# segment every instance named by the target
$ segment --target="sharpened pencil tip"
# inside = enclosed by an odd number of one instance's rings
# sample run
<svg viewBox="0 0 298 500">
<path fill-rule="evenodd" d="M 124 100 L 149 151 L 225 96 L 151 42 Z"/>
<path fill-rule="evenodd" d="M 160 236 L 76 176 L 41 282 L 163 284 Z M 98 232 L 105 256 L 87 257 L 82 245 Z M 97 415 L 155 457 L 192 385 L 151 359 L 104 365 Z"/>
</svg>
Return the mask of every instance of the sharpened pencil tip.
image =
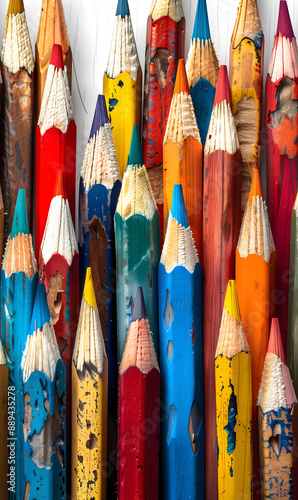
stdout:
<svg viewBox="0 0 298 500">
<path fill-rule="evenodd" d="M 29 329 L 28 334 L 32 335 L 37 329 L 42 329 L 43 325 L 50 322 L 51 318 L 46 296 L 46 292 L 45 285 L 40 282 L 37 287 L 33 310 Z"/>
<path fill-rule="evenodd" d="M 251 202 L 253 198 L 254 197 L 258 196 L 264 199 L 261 183 L 261 179 L 260 177 L 259 170 L 257 169 L 255 169 L 253 175 L 253 177 L 250 192 L 248 201 Z"/>
<path fill-rule="evenodd" d="M 277 355 L 286 366 L 286 360 L 282 343 L 280 328 L 278 319 L 277 318 L 273 318 L 271 323 L 271 327 L 269 341 L 267 351 L 267 353 L 272 353 Z"/>
<path fill-rule="evenodd" d="M 127 0 L 118 0 L 117 10 L 116 12 L 116 16 L 120 16 L 123 18 L 126 16 L 130 16 L 130 12 Z"/>
<path fill-rule="evenodd" d="M 178 64 L 175 83 L 174 90 L 174 94 L 186 93 L 190 94 L 189 89 L 186 72 L 184 59 L 179 59 Z"/>
<path fill-rule="evenodd" d="M 241 321 L 237 292 L 235 280 L 231 280 L 228 282 L 224 305 L 229 315 L 235 319 L 237 321 Z"/>
<path fill-rule="evenodd" d="M 181 184 L 175 184 L 173 188 L 172 200 L 171 207 L 171 214 L 174 219 L 181 225 L 186 228 L 189 227 L 188 219 L 183 195 L 183 190 Z"/>
<path fill-rule="evenodd" d="M 227 67 L 226 65 L 221 65 L 219 69 L 218 80 L 217 84 L 215 97 L 214 102 L 214 106 L 221 103 L 222 101 L 226 100 L 226 101 L 231 107 L 231 100 L 229 84 L 228 78 Z"/>
<path fill-rule="evenodd" d="M 279 9 L 279 13 L 277 29 L 277 33 L 281 33 L 284 36 L 288 38 L 294 38 L 295 36 L 293 30 L 291 21 L 288 8 L 287 1 L 285 0 L 281 0 L 280 3 Z"/>
<path fill-rule="evenodd" d="M 24 189 L 19 189 L 15 208 L 14 215 L 11 232 L 11 239 L 13 239 L 16 235 L 20 234 L 24 234 L 28 235 L 30 234 L 29 229 L 27 212 L 26 201 L 26 195 Z"/>
<path fill-rule="evenodd" d="M 107 123 L 109 123 L 107 112 L 106 104 L 104 95 L 99 94 L 97 100 L 94 116 L 90 134 L 89 139 L 90 140 L 97 133 L 99 129 L 105 125 Z"/>
<path fill-rule="evenodd" d="M 192 38 L 202 40 L 210 40 L 210 31 L 208 15 L 206 0 L 198 0 L 195 20 Z"/>
<path fill-rule="evenodd" d="M 62 196 L 62 197 L 65 201 L 67 198 L 66 192 L 65 190 L 63 176 L 63 172 L 61 168 L 60 168 L 57 173 L 56 181 L 53 196 L 53 198 L 57 196 Z"/>
<path fill-rule="evenodd" d="M 134 125 L 133 128 L 131 142 L 130 149 L 128 157 L 127 166 L 132 165 L 143 165 L 144 163 L 142 151 L 140 138 L 137 125 Z"/>
<path fill-rule="evenodd" d="M 84 288 L 83 295 L 84 299 L 88 304 L 88 305 L 94 309 L 97 309 L 97 305 L 92 276 L 91 268 L 89 266 L 86 271 L 85 283 Z"/>
<path fill-rule="evenodd" d="M 52 50 L 51 58 L 50 60 L 50 64 L 54 66 L 58 69 L 64 69 L 63 55 L 62 50 L 62 46 L 58 44 L 54 44 Z"/>
<path fill-rule="evenodd" d="M 147 318 L 145 302 L 142 287 L 139 286 L 136 293 L 134 307 L 132 317 L 132 322 L 138 320 L 145 319 Z"/>
<path fill-rule="evenodd" d="M 8 8 L 7 15 L 12 14 L 14 15 L 23 13 L 24 11 L 24 7 L 23 0 L 10 0 Z"/>
</svg>

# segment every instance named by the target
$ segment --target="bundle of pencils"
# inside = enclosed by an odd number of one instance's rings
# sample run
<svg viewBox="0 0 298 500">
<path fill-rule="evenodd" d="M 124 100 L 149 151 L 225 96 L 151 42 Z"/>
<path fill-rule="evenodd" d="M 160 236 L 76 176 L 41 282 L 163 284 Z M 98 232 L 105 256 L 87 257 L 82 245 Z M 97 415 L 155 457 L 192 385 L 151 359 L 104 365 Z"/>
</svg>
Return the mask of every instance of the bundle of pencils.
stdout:
<svg viewBox="0 0 298 500">
<path fill-rule="evenodd" d="M 288 307 L 289 276 L 290 240 L 291 214 L 297 191 L 298 149 L 298 54 L 296 41 L 293 31 L 286 1 L 280 0 L 279 16 L 273 51 L 268 72 L 266 84 L 266 136 L 267 168 L 267 193 L 268 211 L 277 253 L 276 274 L 276 286 L 278 297 L 276 314 L 279 319 L 281 332 L 283 336 L 284 346 L 286 342 Z"/>
<path fill-rule="evenodd" d="M 8 489 L 6 485 L 8 478 L 8 443 L 9 445 L 8 436 L 12 428 L 12 425 L 14 421 L 14 413 L 11 409 L 14 407 L 15 397 L 14 391 L 11 391 L 11 386 L 9 386 L 9 370 L 7 364 L 3 346 L 2 344 L 2 340 L 0 340 L 0 481 L 3 486 L 1 494 L 1 498 L 4 500 L 8 500 Z M 8 401 L 10 410 L 8 416 Z"/>
<path fill-rule="evenodd" d="M 178 60 L 184 58 L 185 44 L 185 22 L 182 4 L 182 0 L 153 0 L 147 24 L 147 32 L 145 64 L 144 100 L 143 107 L 143 147 L 144 159 L 161 219 L 161 228 L 163 228 L 163 140 L 168 118 L 174 87 Z"/>
<path fill-rule="evenodd" d="M 110 50 L 109 58 L 103 82 L 103 92 L 105 96 L 117 155 L 121 174 L 124 174 L 129 151 L 133 126 L 136 124 L 140 131 L 141 123 L 142 93 L 142 73 L 137 51 L 130 14 L 129 8 L 127 0 L 118 0 L 115 25 Z"/>
<path fill-rule="evenodd" d="M 79 258 L 75 233 L 71 217 L 70 210 L 64 187 L 62 170 L 58 170 L 55 189 L 49 210 L 48 216 L 40 251 L 40 258 L 39 269 L 41 278 L 45 284 L 49 309 L 54 327 L 59 349 L 66 373 L 66 441 L 67 463 L 67 473 L 68 485 L 70 478 L 68 474 L 70 463 L 70 415 L 71 377 L 70 368 L 79 312 Z"/>
<path fill-rule="evenodd" d="M 134 125 L 127 168 L 125 173 L 114 219 L 115 227 L 116 261 L 117 273 L 116 277 L 117 309 L 118 322 L 117 327 L 118 361 L 121 361 L 125 345 L 129 325 L 131 320 L 133 308 L 133 299 L 139 285 L 143 287 L 147 308 L 148 318 L 153 336 L 153 340 L 156 351 L 158 350 L 158 317 L 157 278 L 158 264 L 160 255 L 159 244 L 160 239 L 159 222 L 159 216 L 146 168 L 143 164 L 143 159 L 139 134 L 136 126 Z"/>
<path fill-rule="evenodd" d="M 147 317 L 142 288 L 138 287 L 136 295 L 134 310 L 122 359 L 119 370 L 119 418 L 118 441 L 119 460 L 118 473 L 118 500 L 132 499 L 147 500 L 159 500 L 159 462 L 158 458 L 159 446 L 160 398 L 160 373 Z"/>
<path fill-rule="evenodd" d="M 63 9 L 62 0 L 42 0 L 42 4 L 39 27 L 36 44 L 36 116 L 39 116 L 44 89 L 47 75 L 47 71 L 50 63 L 53 45 L 58 43 L 62 48 L 63 60 L 66 67 L 70 90 L 71 88 L 72 64 L 72 56 Z"/>
<path fill-rule="evenodd" d="M 294 474 L 294 461 L 297 461 L 298 411 L 297 400 L 291 379 L 290 373 L 286 365 L 279 326 L 278 319 L 274 318 L 272 322 L 269 341 L 257 403 L 258 407 L 258 422 L 260 459 L 262 483 L 262 499 L 276 499 L 285 498 L 290 500 L 297 497 L 297 489 L 294 497 L 294 488 L 298 487 L 294 483 L 298 476 Z"/>
<path fill-rule="evenodd" d="M 250 190 L 253 172 L 254 168 L 260 168 L 261 150 L 262 108 L 263 62 L 264 40 L 257 4 L 257 0 L 240 0 L 230 48 L 230 81 L 233 112 L 236 124 L 242 157 L 242 196 L 241 201 L 242 213 L 244 213 Z"/>
<path fill-rule="evenodd" d="M 218 498 L 229 500 L 239 498 L 251 498 L 252 480 L 252 412 L 251 369 L 251 356 L 240 315 L 235 281 L 231 280 L 228 284 L 225 300 L 215 359 L 216 405 L 217 436 L 218 452 Z"/>
<path fill-rule="evenodd" d="M 5 221 L 4 232 L 6 241 L 11 229 L 13 215 L 19 188 L 25 188 L 27 197 L 29 222 L 31 226 L 31 200 L 32 166 L 33 128 L 33 82 L 34 60 L 24 9 L 23 0 L 10 0 L 6 18 L 1 58 L 1 65 L 3 81 L 3 102 L 1 116 L 1 181 L 5 212 Z"/>
<path fill-rule="evenodd" d="M 33 312 L 25 349 L 22 359 L 24 410 L 23 420 L 24 436 L 24 470 L 25 492 L 24 498 L 28 500 L 62 498 L 66 498 L 65 483 L 65 390 L 65 370 L 61 360 L 47 303 L 44 284 L 38 284 Z"/>
<path fill-rule="evenodd" d="M 213 44 L 211 40 L 206 0 L 198 0 L 195 22 L 188 55 L 186 64 L 186 68 L 190 93 L 192 99 L 198 127 L 203 147 L 204 147 L 208 130 L 213 107 L 219 67 L 218 59 Z"/>
<path fill-rule="evenodd" d="M 166 231 L 167 216 L 171 206 L 173 189 L 174 185 L 181 183 L 184 193 L 186 209 L 198 252 L 200 259 L 202 254 L 202 186 L 203 182 L 202 167 L 202 148 L 199 131 L 197 125 L 191 97 L 189 91 L 185 69 L 184 60 L 179 60 L 174 91 L 164 140 L 164 146 L 163 155 L 164 161 L 163 165 L 164 199 L 164 235 Z"/>
<path fill-rule="evenodd" d="M 106 469 L 107 449 L 106 445 L 107 435 L 107 407 L 108 365 L 92 279 L 90 266 L 86 272 L 86 277 L 72 362 L 72 429 L 71 498 L 83 500 L 87 498 L 106 500 Z"/>
<path fill-rule="evenodd" d="M 241 317 L 251 353 L 252 371 L 252 412 L 253 434 L 253 457 L 254 477 L 253 482 L 254 496 L 259 497 L 259 472 L 256 407 L 257 400 L 268 343 L 269 333 L 269 323 L 272 312 L 271 294 L 275 265 L 276 254 L 265 203 L 261 186 L 259 171 L 255 169 L 249 197 L 242 223 L 240 235 L 236 252 L 236 280 L 240 312 Z"/>
<path fill-rule="evenodd" d="M 208 134 L 208 138 L 205 145 L 204 168 L 203 228 L 203 258 L 204 286 L 203 309 L 204 383 L 205 461 L 205 486 L 206 498 L 211 499 L 216 498 L 217 492 L 217 472 L 214 464 L 217 460 L 216 433 L 215 377 L 214 368 L 214 361 L 224 301 L 224 296 L 229 279 L 234 278 L 235 251 L 239 234 L 241 213 L 241 156 L 237 134 L 231 107 L 229 87 L 226 66 L 220 66 L 216 94 Z"/>
<path fill-rule="evenodd" d="M 9 444 L 14 443 L 15 459 L 15 491 L 11 493 L 10 498 L 17 500 L 24 497 L 25 488 L 24 473 L 24 459 L 23 446 L 24 442 L 22 418 L 24 414 L 23 383 L 21 368 L 21 362 L 26 343 L 28 331 L 31 319 L 38 278 L 37 266 L 34 254 L 31 236 L 29 232 L 26 204 L 25 191 L 19 189 L 10 237 L 8 239 L 4 255 L 1 274 L 1 332 L 3 345 L 7 355 L 9 370 L 9 386 L 15 394 L 15 408 L 14 419 L 15 427 L 10 431 Z"/>
<path fill-rule="evenodd" d="M 61 45 L 54 44 L 52 51 L 50 63 L 48 68 L 46 81 L 36 134 L 36 156 L 35 201 L 37 209 L 35 213 L 35 249 L 38 257 L 39 251 L 55 184 L 58 170 L 62 168 L 73 222 L 75 225 L 75 188 L 76 166 L 76 127 L 74 120 L 66 69 L 64 65 Z"/>
<path fill-rule="evenodd" d="M 202 293 L 201 288 L 202 284 L 201 269 L 191 229 L 188 222 L 181 185 L 174 185 L 172 203 L 168 221 L 164 244 L 158 271 L 159 287 L 160 362 L 161 376 L 161 398 L 165 413 L 161 427 L 161 457 L 162 498 L 171 500 L 204 498 L 204 439 L 203 416 L 203 377 L 202 354 L 202 316 L 201 312 Z"/>
<path fill-rule="evenodd" d="M 289 306 L 288 323 L 287 346 L 287 364 L 289 368 L 296 394 L 298 394 L 298 310 L 297 306 L 298 302 L 298 196 L 297 194 L 292 213 L 291 224 L 290 268 L 289 281 Z"/>
</svg>

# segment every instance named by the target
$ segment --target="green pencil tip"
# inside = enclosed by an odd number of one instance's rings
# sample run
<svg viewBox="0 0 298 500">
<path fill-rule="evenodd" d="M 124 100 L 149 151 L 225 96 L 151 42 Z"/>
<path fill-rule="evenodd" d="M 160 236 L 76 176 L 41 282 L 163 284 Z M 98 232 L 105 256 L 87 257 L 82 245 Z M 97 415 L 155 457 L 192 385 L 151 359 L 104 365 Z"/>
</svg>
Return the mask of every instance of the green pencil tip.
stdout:
<svg viewBox="0 0 298 500">
<path fill-rule="evenodd" d="M 133 128 L 131 142 L 128 158 L 127 166 L 132 165 L 141 165 L 141 167 L 144 163 L 141 145 L 140 137 L 138 131 L 137 125 L 134 125 Z"/>
<path fill-rule="evenodd" d="M 19 189 L 15 208 L 14 215 L 11 232 L 11 239 L 13 239 L 16 235 L 21 234 L 25 234 L 30 235 L 27 215 L 26 198 L 25 189 Z"/>
</svg>

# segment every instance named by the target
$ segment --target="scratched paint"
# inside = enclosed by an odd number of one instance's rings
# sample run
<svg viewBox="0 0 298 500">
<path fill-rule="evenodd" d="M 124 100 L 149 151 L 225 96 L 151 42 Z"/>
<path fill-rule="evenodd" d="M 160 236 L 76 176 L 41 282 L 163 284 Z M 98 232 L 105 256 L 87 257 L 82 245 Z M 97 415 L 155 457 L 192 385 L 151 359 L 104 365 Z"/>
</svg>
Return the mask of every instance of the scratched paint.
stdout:
<svg viewBox="0 0 298 500">
<path fill-rule="evenodd" d="M 176 267 L 168 274 L 163 264 L 159 265 L 158 275 L 159 291 L 160 365 L 161 373 L 161 400 L 165 413 L 161 421 L 161 462 L 162 492 L 164 500 L 183 500 L 204 498 L 204 437 L 203 414 L 203 380 L 202 357 L 201 268 L 198 262 L 192 273 L 180 265 Z"/>
<path fill-rule="evenodd" d="M 224 428 L 227 433 L 227 452 L 230 456 L 235 450 L 236 442 L 236 433 L 234 430 L 236 424 L 237 410 L 237 399 L 234 392 L 234 388 L 230 380 L 231 393 L 229 401 L 228 412 L 228 424 Z M 232 470 L 232 465 L 230 469 Z"/>
<path fill-rule="evenodd" d="M 66 392 L 65 379 L 65 369 L 60 358 L 57 363 L 54 377 L 52 382 L 43 372 L 36 370 L 30 376 L 23 389 L 25 403 L 24 408 L 24 419 L 25 439 L 23 452 L 25 496 L 26 500 L 46 500 L 50 498 L 66 499 L 66 461 L 65 438 L 65 396 Z"/>
</svg>

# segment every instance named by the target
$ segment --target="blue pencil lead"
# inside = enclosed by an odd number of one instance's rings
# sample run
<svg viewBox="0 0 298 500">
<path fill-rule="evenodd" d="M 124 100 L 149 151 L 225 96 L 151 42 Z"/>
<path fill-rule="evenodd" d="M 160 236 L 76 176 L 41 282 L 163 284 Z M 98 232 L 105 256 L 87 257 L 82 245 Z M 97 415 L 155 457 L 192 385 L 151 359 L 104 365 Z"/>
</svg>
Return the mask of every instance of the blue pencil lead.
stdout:
<svg viewBox="0 0 298 500">
<path fill-rule="evenodd" d="M 99 94 L 97 100 L 93 121 L 89 138 L 89 141 L 97 132 L 97 131 L 107 123 L 109 123 L 104 95 Z"/>
<path fill-rule="evenodd" d="M 189 226 L 187 214 L 184 200 L 182 187 L 181 184 L 175 184 L 173 188 L 172 200 L 171 207 L 171 214 L 174 219 L 177 220 L 178 224 L 179 224 L 186 228 Z"/>
<path fill-rule="evenodd" d="M 146 309 L 142 287 L 139 286 L 136 293 L 134 307 L 132 317 L 132 322 L 138 320 L 147 318 Z"/>
<path fill-rule="evenodd" d="M 29 328 L 28 334 L 31 335 L 38 329 L 42 328 L 44 324 L 49 323 L 51 319 L 51 317 L 47 301 L 46 295 L 45 284 L 39 283 L 37 287 L 33 310 L 31 321 Z"/>
<path fill-rule="evenodd" d="M 117 10 L 116 12 L 116 16 L 120 16 L 119 15 L 123 18 L 126 16 L 130 16 L 130 12 L 127 0 L 118 0 Z"/>
<path fill-rule="evenodd" d="M 11 232 L 11 239 L 13 239 L 16 235 L 21 234 L 30 235 L 29 229 L 27 213 L 25 189 L 19 189 L 15 208 L 14 215 Z"/>
<path fill-rule="evenodd" d="M 140 138 L 137 126 L 138 125 L 134 125 L 133 128 L 131 142 L 127 165 L 143 165 L 144 163 L 142 151 Z"/>
<path fill-rule="evenodd" d="M 195 39 L 206 40 L 210 40 L 210 32 L 208 14 L 206 2 L 206 0 L 198 0 L 197 7 L 196 15 L 193 32 L 192 38 Z"/>
</svg>

